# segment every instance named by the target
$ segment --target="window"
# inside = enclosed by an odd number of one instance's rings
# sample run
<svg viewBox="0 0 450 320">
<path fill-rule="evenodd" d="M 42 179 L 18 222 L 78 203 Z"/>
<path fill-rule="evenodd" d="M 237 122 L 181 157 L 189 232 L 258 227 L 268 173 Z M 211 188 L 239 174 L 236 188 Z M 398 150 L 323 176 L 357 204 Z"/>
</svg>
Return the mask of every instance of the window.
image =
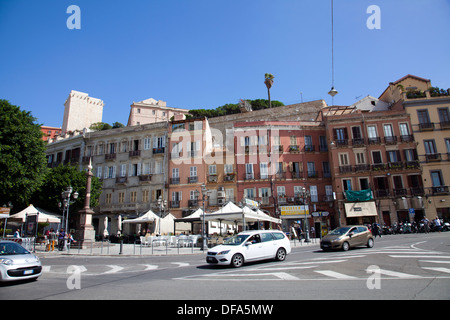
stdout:
<svg viewBox="0 0 450 320">
<path fill-rule="evenodd" d="M 142 195 L 142 202 L 146 203 L 149 202 L 149 190 L 143 190 Z"/>
<path fill-rule="evenodd" d="M 436 145 L 434 140 L 423 140 L 426 154 L 436 154 L 437 152 Z"/>
<path fill-rule="evenodd" d="M 351 179 L 344 179 L 342 180 L 343 184 L 343 189 L 344 191 L 351 190 L 352 190 L 352 186 Z"/>
<path fill-rule="evenodd" d="M 365 156 L 363 152 L 356 152 L 355 155 L 356 160 L 356 164 L 364 164 L 366 163 L 365 158 Z"/>
<path fill-rule="evenodd" d="M 179 178 L 179 168 L 172 168 L 172 178 Z"/>
<path fill-rule="evenodd" d="M 245 163 L 246 171 L 246 179 L 252 179 L 254 178 L 253 171 L 253 164 L 249 163 L 247 163 L 246 165 Z"/>
<path fill-rule="evenodd" d="M 261 233 L 261 242 L 267 242 L 272 241 L 274 240 L 272 234 L 270 233 Z"/>
<path fill-rule="evenodd" d="M 130 202 L 136 202 L 137 200 L 137 193 L 136 191 L 132 191 L 130 194 Z"/>
<path fill-rule="evenodd" d="M 151 138 L 147 137 L 145 138 L 144 139 L 144 150 L 149 150 L 151 147 Z"/>
<path fill-rule="evenodd" d="M 392 151 L 387 151 L 387 161 L 391 163 L 401 162 L 400 161 L 400 157 L 399 152 L 398 150 L 394 150 Z"/>
<path fill-rule="evenodd" d="M 176 203 L 179 203 L 182 199 L 182 192 L 180 191 L 178 192 L 172 192 L 172 201 Z"/>
<path fill-rule="evenodd" d="M 225 164 L 224 167 L 224 172 L 225 174 L 229 174 L 233 173 L 233 165 L 231 164 Z"/>
<path fill-rule="evenodd" d="M 317 175 L 315 168 L 315 163 L 313 162 L 307 162 L 308 177 L 316 177 Z"/>
<path fill-rule="evenodd" d="M 433 187 L 437 187 L 445 185 L 444 184 L 444 183 L 441 171 L 440 170 L 436 170 L 434 171 L 430 171 L 431 179 L 432 179 L 432 183 Z"/>
<path fill-rule="evenodd" d="M 439 118 L 441 123 L 449 124 L 450 122 L 450 118 L 449 109 L 447 108 L 439 108 L 438 110 Z"/>
<path fill-rule="evenodd" d="M 190 193 L 190 200 L 197 200 L 198 198 L 198 196 L 196 190 L 191 190 Z"/>
<path fill-rule="evenodd" d="M 408 125 L 407 123 L 400 123 L 399 125 L 400 131 L 400 135 L 403 136 L 408 136 L 410 135 Z"/>
<path fill-rule="evenodd" d="M 119 192 L 118 197 L 118 203 L 122 204 L 123 202 L 124 204 L 125 194 L 124 192 L 123 192 Z"/>
<path fill-rule="evenodd" d="M 317 186 L 310 186 L 310 196 L 311 202 L 318 202 L 318 193 Z"/>
<path fill-rule="evenodd" d="M 105 203 L 107 204 L 111 204 L 112 202 L 112 194 L 108 193 L 110 194 L 106 194 L 106 196 Z"/>
<path fill-rule="evenodd" d="M 277 195 L 280 196 L 285 196 L 286 194 L 285 190 L 285 186 L 277 186 Z"/>
<path fill-rule="evenodd" d="M 369 179 L 367 178 L 359 178 L 360 190 L 363 190 L 370 189 L 369 184 Z"/>
<path fill-rule="evenodd" d="M 344 166 L 349 165 L 348 154 L 346 153 L 340 153 L 339 156 L 339 162 L 340 166 Z"/>
<path fill-rule="evenodd" d="M 249 189 L 244 189 L 244 197 L 248 199 L 254 199 L 255 197 L 255 189 L 253 188 L 247 188 Z"/>
<path fill-rule="evenodd" d="M 215 175 L 217 174 L 216 169 L 216 165 L 209 165 L 209 175 Z"/>
<path fill-rule="evenodd" d="M 268 179 L 268 163 L 260 163 L 260 178 L 263 179 Z"/>
<path fill-rule="evenodd" d="M 406 149 L 404 150 L 405 158 L 407 162 L 419 160 L 418 159 L 417 153 L 416 149 Z"/>
<path fill-rule="evenodd" d="M 446 149 L 448 154 L 450 155 L 450 138 L 446 138 L 445 141 Z"/>
<path fill-rule="evenodd" d="M 336 128 L 338 129 L 334 129 L 334 139 L 336 140 L 336 144 L 339 145 L 345 145 L 348 143 L 348 139 L 347 130 L 346 128 Z"/>
<path fill-rule="evenodd" d="M 197 177 L 197 167 L 195 166 L 191 166 L 190 169 L 190 177 Z"/>
<path fill-rule="evenodd" d="M 126 166 L 128 165 L 124 164 L 121 164 L 120 167 L 120 177 L 125 177 L 126 175 Z"/>
<path fill-rule="evenodd" d="M 381 152 L 379 151 L 372 151 L 373 164 L 381 164 L 383 163 L 381 155 Z"/>
<path fill-rule="evenodd" d="M 308 136 L 310 135 L 306 136 L 305 137 L 305 151 L 314 151 L 314 148 L 312 140 L 312 136 Z"/>
<path fill-rule="evenodd" d="M 297 145 L 297 137 L 295 136 L 290 136 L 290 144 L 293 145 Z"/>
<path fill-rule="evenodd" d="M 331 176 L 330 167 L 329 162 L 324 162 L 322 163 L 323 173 L 323 177 L 326 178 L 330 178 Z"/>
<path fill-rule="evenodd" d="M 326 136 L 319 136 L 319 143 L 320 151 L 328 151 L 328 147 L 327 143 Z"/>
<path fill-rule="evenodd" d="M 370 138 L 377 138 L 378 136 L 376 126 L 372 125 L 368 125 L 370 126 L 367 126 L 368 136 Z"/>
<path fill-rule="evenodd" d="M 392 137 L 394 136 L 393 131 L 392 125 L 390 124 L 385 124 L 383 125 L 384 135 L 386 137 Z"/>
<path fill-rule="evenodd" d="M 360 139 L 362 138 L 361 129 L 359 126 L 354 126 L 356 127 L 352 127 L 352 133 L 353 139 Z"/>
</svg>

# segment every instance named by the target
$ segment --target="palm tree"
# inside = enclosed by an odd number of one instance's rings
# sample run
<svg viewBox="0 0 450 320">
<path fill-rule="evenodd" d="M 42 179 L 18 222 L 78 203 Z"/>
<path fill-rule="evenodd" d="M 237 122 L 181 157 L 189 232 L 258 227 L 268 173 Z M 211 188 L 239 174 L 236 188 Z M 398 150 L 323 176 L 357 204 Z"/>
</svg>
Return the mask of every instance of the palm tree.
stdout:
<svg viewBox="0 0 450 320">
<path fill-rule="evenodd" d="M 265 74 L 265 79 L 264 83 L 265 83 L 268 90 L 268 96 L 269 104 L 269 108 L 271 108 L 271 104 L 270 89 L 272 87 L 273 83 L 274 76 L 272 74 L 268 73 Z"/>
</svg>

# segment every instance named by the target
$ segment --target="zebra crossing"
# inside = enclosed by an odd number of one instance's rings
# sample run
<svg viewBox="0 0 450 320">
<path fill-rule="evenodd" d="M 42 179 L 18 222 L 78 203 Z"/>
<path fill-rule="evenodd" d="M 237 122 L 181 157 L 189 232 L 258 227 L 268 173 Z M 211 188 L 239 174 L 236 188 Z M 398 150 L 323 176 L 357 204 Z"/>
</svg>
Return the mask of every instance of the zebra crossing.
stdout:
<svg viewBox="0 0 450 320">
<path fill-rule="evenodd" d="M 43 265 L 43 275 L 48 275 L 55 276 L 59 275 L 65 277 L 73 272 L 74 268 L 84 276 L 113 275 L 113 274 L 134 273 L 161 270 L 171 268 L 181 268 L 190 266 L 190 264 L 185 262 L 171 262 L 164 264 L 138 264 L 118 265 L 114 265 L 92 264 L 87 266 L 81 265 Z"/>
<path fill-rule="evenodd" d="M 361 249 L 344 252 L 328 253 L 323 256 L 307 260 L 293 260 L 292 254 L 284 263 L 262 263 L 247 265 L 239 269 L 229 269 L 207 274 L 176 278 L 176 280 L 207 281 L 207 280 L 220 281 L 312 281 L 318 280 L 347 281 L 362 280 L 366 281 L 369 275 L 376 272 L 381 279 L 390 279 L 407 280 L 437 278 L 450 278 L 450 254 L 436 251 L 418 249 L 414 245 L 410 246 L 395 246 L 378 249 Z M 409 263 L 407 271 L 402 270 L 405 261 Z M 380 255 L 383 255 L 383 265 L 378 266 Z"/>
</svg>

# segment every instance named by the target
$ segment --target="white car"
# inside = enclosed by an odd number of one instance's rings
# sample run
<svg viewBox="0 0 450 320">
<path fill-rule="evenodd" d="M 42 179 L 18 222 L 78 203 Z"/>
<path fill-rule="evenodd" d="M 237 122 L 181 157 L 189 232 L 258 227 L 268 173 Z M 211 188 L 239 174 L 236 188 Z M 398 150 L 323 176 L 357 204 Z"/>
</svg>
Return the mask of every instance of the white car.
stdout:
<svg viewBox="0 0 450 320">
<path fill-rule="evenodd" d="M 281 231 L 273 230 L 255 230 L 242 232 L 225 241 L 222 245 L 216 246 L 207 251 L 206 263 L 220 265 L 230 265 L 237 268 L 242 266 L 245 262 L 268 259 L 275 259 L 279 261 L 285 260 L 287 255 L 291 252 L 290 242 L 286 235 Z"/>
<path fill-rule="evenodd" d="M 8 281 L 28 279 L 37 279 L 42 273 L 42 266 L 38 257 L 28 251 L 20 245 L 11 241 L 0 241 L 0 281 Z"/>
</svg>

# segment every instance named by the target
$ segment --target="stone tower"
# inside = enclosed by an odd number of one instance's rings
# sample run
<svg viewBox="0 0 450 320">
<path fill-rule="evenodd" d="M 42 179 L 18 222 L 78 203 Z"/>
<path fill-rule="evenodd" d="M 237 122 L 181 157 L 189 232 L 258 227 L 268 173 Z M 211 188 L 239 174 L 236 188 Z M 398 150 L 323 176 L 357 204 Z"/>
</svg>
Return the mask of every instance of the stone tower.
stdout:
<svg viewBox="0 0 450 320">
<path fill-rule="evenodd" d="M 62 129 L 62 133 L 65 133 L 69 131 L 82 130 L 91 126 L 91 124 L 102 121 L 102 117 L 104 102 L 99 99 L 90 97 L 87 93 L 72 90 L 65 102 L 64 116 Z"/>
</svg>

